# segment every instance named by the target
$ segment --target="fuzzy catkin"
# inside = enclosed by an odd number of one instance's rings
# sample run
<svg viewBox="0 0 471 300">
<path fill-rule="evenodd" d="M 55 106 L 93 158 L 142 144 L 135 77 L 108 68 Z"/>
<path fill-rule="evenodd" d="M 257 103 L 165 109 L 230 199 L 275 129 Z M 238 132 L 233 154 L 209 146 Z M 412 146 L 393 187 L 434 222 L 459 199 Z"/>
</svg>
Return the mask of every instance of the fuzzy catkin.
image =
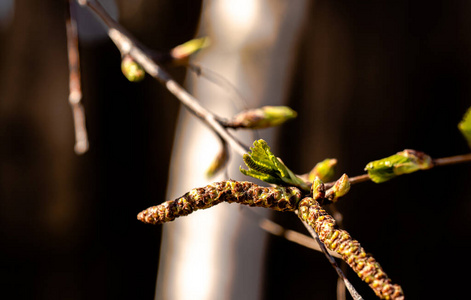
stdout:
<svg viewBox="0 0 471 300">
<path fill-rule="evenodd" d="M 296 211 L 298 203 L 302 195 L 300 190 L 294 187 L 262 187 L 250 182 L 229 180 L 214 183 L 201 188 L 197 188 L 190 191 L 181 197 L 175 200 L 167 201 L 159 205 L 151 207 L 138 214 L 137 219 L 143 222 L 153 224 L 159 224 L 172 221 L 176 218 L 181 216 L 185 216 L 199 209 L 205 209 L 223 202 L 244 204 L 245 205 L 269 208 L 281 211 Z"/>
<path fill-rule="evenodd" d="M 302 194 L 300 190 L 294 187 L 262 187 L 250 182 L 228 180 L 214 183 L 201 188 L 193 189 L 181 197 L 171 201 L 167 201 L 159 205 L 151 207 L 139 213 L 137 218 L 144 223 L 159 224 L 172 221 L 178 217 L 187 215 L 199 209 L 205 209 L 223 202 L 234 203 L 274 209 L 280 211 L 294 211 L 298 208 L 298 213 L 301 219 L 305 221 L 314 229 L 325 246 L 341 255 L 362 280 L 369 284 L 379 298 L 391 300 L 404 300 L 402 288 L 398 284 L 393 284 L 376 260 L 364 251 L 359 242 L 353 239 L 347 231 L 336 228 L 334 219 L 318 204 L 326 202 L 324 184 L 313 185 L 313 198 L 307 197 L 301 200 Z"/>
<path fill-rule="evenodd" d="M 318 235 L 320 240 L 330 249 L 340 254 L 343 258 L 357 274 L 362 280 L 369 284 L 378 297 L 382 299 L 388 299 L 395 300 L 404 299 L 402 288 L 396 284 L 392 284 L 390 280 L 379 264 L 371 255 L 367 254 L 358 241 L 352 239 L 349 233 L 344 230 L 337 229 L 335 225 L 335 221 L 320 205 L 317 201 L 312 198 L 308 197 L 301 200 L 299 204 L 298 213 L 301 219 L 307 222 L 310 226 L 314 228 Z"/>
</svg>

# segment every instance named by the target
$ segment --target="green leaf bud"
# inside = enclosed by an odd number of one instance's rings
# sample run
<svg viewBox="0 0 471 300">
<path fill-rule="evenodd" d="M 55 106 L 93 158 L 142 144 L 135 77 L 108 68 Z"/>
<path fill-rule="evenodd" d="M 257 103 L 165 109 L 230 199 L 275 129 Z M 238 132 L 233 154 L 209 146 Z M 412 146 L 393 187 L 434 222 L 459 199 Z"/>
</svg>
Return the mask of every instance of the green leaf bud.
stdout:
<svg viewBox="0 0 471 300">
<path fill-rule="evenodd" d="M 414 172 L 420 170 L 425 170 L 433 167 L 433 162 L 431 157 L 422 152 L 408 149 L 391 156 L 368 163 L 365 169 L 368 173 L 372 181 L 376 183 L 381 183 L 389 180 L 397 176 Z"/>
<path fill-rule="evenodd" d="M 265 106 L 260 108 L 244 111 L 236 115 L 230 123 L 231 128 L 232 127 L 254 129 L 260 129 L 277 126 L 282 124 L 287 121 L 296 117 L 297 113 L 289 107 L 285 106 Z"/>
<path fill-rule="evenodd" d="M 187 63 L 188 57 L 204 48 L 208 47 L 210 43 L 210 39 L 207 37 L 203 37 L 194 39 L 193 39 L 182 44 L 177 46 L 170 51 L 170 54 L 172 58 L 174 63 L 181 64 Z"/>
<path fill-rule="evenodd" d="M 329 201 L 334 202 L 335 202 L 339 199 L 338 198 L 342 197 L 348 193 L 350 189 L 351 184 L 350 186 L 349 178 L 347 174 L 343 174 L 335 183 L 333 187 L 329 189 L 326 193 L 326 197 Z"/>
<path fill-rule="evenodd" d="M 122 72 L 127 79 L 132 82 L 137 82 L 143 80 L 145 76 L 145 72 L 143 68 L 129 55 L 125 55 L 122 60 L 121 64 L 121 68 Z"/>
<path fill-rule="evenodd" d="M 313 199 L 317 201 L 321 201 L 324 199 L 325 195 L 325 188 L 324 184 L 320 178 L 319 177 L 315 177 L 315 179 L 314 179 L 311 187 L 311 191 Z"/>
<path fill-rule="evenodd" d="M 335 167 L 337 163 L 337 159 L 326 159 L 321 162 L 317 163 L 315 167 L 311 170 L 308 176 L 309 181 L 313 181 L 317 176 L 321 180 L 325 182 L 331 181 L 333 178 L 335 174 Z"/>
<path fill-rule="evenodd" d="M 467 141 L 469 146 L 471 147 L 471 107 L 470 107 L 465 114 L 462 121 L 458 124 L 458 127 L 461 132 Z"/>
</svg>

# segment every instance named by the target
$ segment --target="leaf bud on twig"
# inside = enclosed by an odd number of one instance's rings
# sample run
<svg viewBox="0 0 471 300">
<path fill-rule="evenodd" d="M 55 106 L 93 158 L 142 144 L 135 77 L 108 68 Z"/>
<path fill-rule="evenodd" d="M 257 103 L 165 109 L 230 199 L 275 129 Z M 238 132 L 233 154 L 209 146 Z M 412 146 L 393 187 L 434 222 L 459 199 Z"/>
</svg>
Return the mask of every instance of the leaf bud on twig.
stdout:
<svg viewBox="0 0 471 300">
<path fill-rule="evenodd" d="M 469 146 L 471 147 L 471 107 L 470 107 L 465 114 L 462 121 L 458 124 L 458 127 L 461 132 L 467 141 Z"/>
<path fill-rule="evenodd" d="M 207 178 L 211 178 L 224 168 L 226 166 L 229 159 L 229 153 L 227 145 L 224 141 L 223 145 L 220 150 L 214 158 L 212 162 L 206 171 L 206 176 Z"/>
<path fill-rule="evenodd" d="M 368 173 L 372 181 L 376 183 L 381 183 L 389 180 L 399 175 L 411 173 L 416 171 L 429 169 L 433 167 L 433 162 L 431 157 L 424 153 L 414 150 L 407 149 L 394 155 L 375 161 L 368 163 L 365 169 Z"/>
<path fill-rule="evenodd" d="M 339 198 L 344 196 L 348 193 L 350 189 L 350 185 L 349 178 L 347 174 L 343 174 L 335 183 L 332 188 L 326 191 L 326 195 L 325 198 L 331 202 L 336 202 Z"/>
<path fill-rule="evenodd" d="M 229 122 L 228 126 L 235 128 L 260 129 L 277 126 L 282 124 L 291 119 L 295 118 L 298 114 L 293 110 L 286 106 L 265 106 L 263 107 L 244 111 L 238 114 Z"/>
<path fill-rule="evenodd" d="M 122 58 L 121 67 L 122 72 L 127 79 L 132 82 L 138 82 L 144 79 L 145 75 L 145 71 L 130 55 L 126 55 Z"/>
<path fill-rule="evenodd" d="M 312 182 L 317 176 L 321 180 L 325 182 L 327 182 L 333 179 L 335 172 L 335 167 L 337 163 L 337 160 L 328 158 L 316 164 L 315 166 L 310 172 L 308 176 L 308 180 Z"/>
<path fill-rule="evenodd" d="M 188 58 L 193 54 L 210 45 L 210 39 L 207 37 L 204 37 L 193 39 L 182 44 L 177 46 L 170 51 L 170 55 L 172 58 L 172 62 L 176 64 L 185 64 L 188 62 Z"/>
</svg>

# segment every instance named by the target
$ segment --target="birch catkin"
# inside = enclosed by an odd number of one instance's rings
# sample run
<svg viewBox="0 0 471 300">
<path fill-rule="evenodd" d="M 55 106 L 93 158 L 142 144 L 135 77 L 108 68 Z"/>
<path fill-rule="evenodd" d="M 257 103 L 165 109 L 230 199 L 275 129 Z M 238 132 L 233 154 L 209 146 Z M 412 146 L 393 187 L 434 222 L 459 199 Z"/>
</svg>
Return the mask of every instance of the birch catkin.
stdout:
<svg viewBox="0 0 471 300">
<path fill-rule="evenodd" d="M 269 208 L 281 211 L 295 211 L 298 203 L 302 196 L 300 190 L 294 187 L 261 187 L 253 183 L 244 181 L 234 181 L 230 180 L 213 183 L 202 188 L 197 188 L 190 191 L 181 197 L 175 200 L 165 202 L 159 205 L 151 207 L 138 214 L 138 220 L 146 223 L 155 224 L 159 224 L 172 221 L 176 218 L 181 216 L 185 216 L 199 209 L 205 209 L 223 202 L 244 204 L 245 205 Z"/>
<path fill-rule="evenodd" d="M 328 203 L 328 194 L 337 193 L 341 195 L 348 190 L 349 186 L 338 185 L 338 191 L 334 189 L 325 192 L 324 184 L 317 178 L 312 185 L 312 197 L 307 197 L 301 200 L 302 194 L 298 188 L 292 187 L 261 187 L 251 182 L 227 181 L 216 182 L 201 188 L 193 189 L 178 199 L 165 202 L 159 205 L 151 207 L 139 213 L 137 218 L 144 223 L 159 224 L 172 221 L 178 217 L 187 215 L 197 210 L 209 208 L 222 202 L 237 203 L 252 206 L 269 208 L 280 211 L 298 211 L 300 218 L 308 223 L 317 233 L 321 241 L 330 249 L 340 254 L 361 279 L 366 282 L 381 299 L 398 300 L 405 299 L 400 286 L 392 283 L 379 264 L 373 257 L 365 252 L 358 241 L 354 240 L 347 231 L 336 228 L 334 219 L 323 209 L 319 203 Z M 343 176 L 338 182 L 348 181 L 348 177 Z"/>
<path fill-rule="evenodd" d="M 320 205 L 317 201 L 312 198 L 308 197 L 301 200 L 299 204 L 298 213 L 302 220 L 306 221 L 310 226 L 314 228 L 318 235 L 320 240 L 330 249 L 340 254 L 343 258 L 357 274 L 362 280 L 369 284 L 378 297 L 382 299 L 388 299 L 395 300 L 404 299 L 404 295 L 400 286 L 392 283 L 377 261 L 371 255 L 367 254 L 358 241 L 354 240 L 347 231 L 335 228 L 335 221 Z"/>
</svg>

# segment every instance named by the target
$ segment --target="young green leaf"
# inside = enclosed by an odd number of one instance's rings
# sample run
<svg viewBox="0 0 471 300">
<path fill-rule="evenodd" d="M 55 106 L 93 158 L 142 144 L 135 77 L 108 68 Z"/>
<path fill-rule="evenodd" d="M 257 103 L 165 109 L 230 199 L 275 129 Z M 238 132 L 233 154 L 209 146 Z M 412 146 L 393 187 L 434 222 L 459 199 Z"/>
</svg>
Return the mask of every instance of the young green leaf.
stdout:
<svg viewBox="0 0 471 300">
<path fill-rule="evenodd" d="M 267 143 L 262 139 L 254 142 L 253 147 L 250 147 L 251 151 L 243 156 L 244 161 L 248 168 L 248 170 L 240 168 L 240 171 L 245 175 L 253 177 L 272 184 L 294 186 L 298 187 L 307 192 L 310 190 L 309 186 L 300 178 L 296 176 L 293 172 L 286 167 L 283 162 L 272 153 Z"/>
<path fill-rule="evenodd" d="M 470 107 L 465 114 L 462 121 L 458 124 L 458 127 L 461 132 L 466 139 L 470 147 L 471 147 L 471 107 Z"/>
</svg>

